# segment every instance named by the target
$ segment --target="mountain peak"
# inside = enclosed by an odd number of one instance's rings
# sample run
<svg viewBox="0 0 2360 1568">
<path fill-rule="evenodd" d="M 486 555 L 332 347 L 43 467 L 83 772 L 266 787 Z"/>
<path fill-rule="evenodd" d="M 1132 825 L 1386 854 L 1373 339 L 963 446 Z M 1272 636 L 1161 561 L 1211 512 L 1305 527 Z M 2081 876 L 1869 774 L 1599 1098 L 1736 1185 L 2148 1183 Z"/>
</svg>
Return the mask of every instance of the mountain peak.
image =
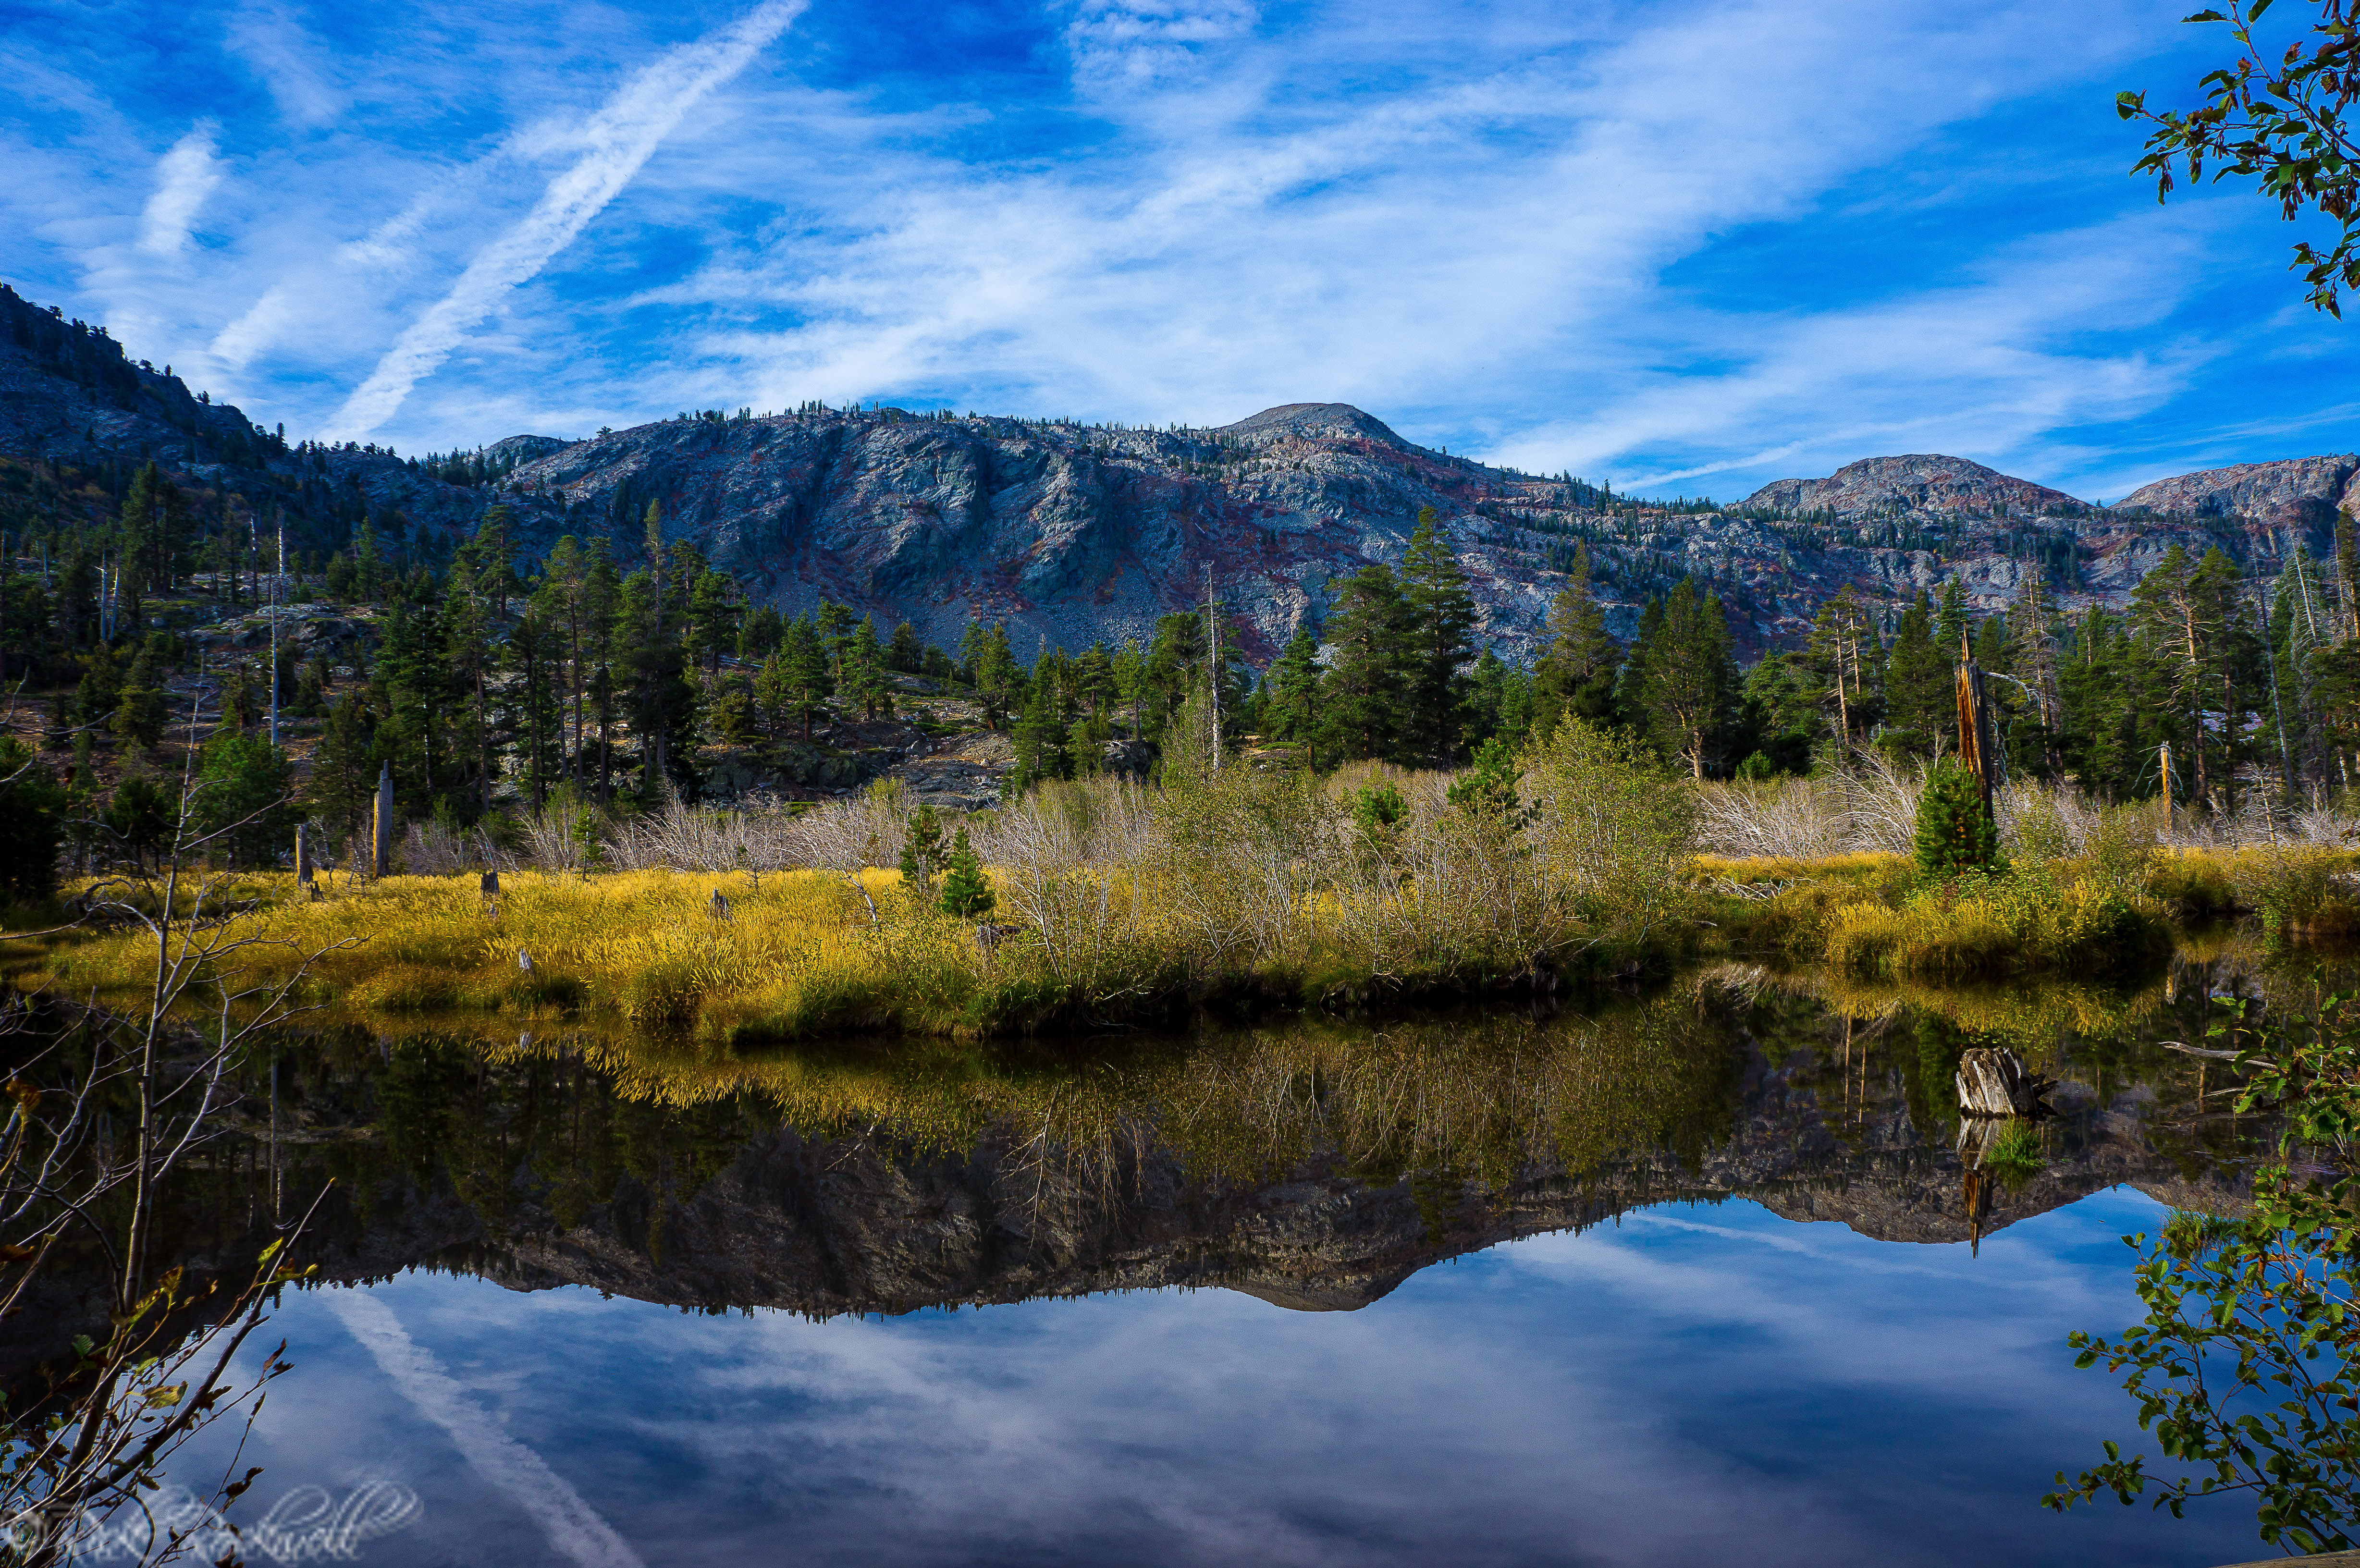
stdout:
<svg viewBox="0 0 2360 1568">
<path fill-rule="evenodd" d="M 1925 453 L 1868 458 L 1844 465 L 1827 478 L 1776 480 L 1749 496 L 1743 506 L 1799 511 L 1832 511 L 1842 515 L 1881 511 L 1984 511 L 1997 505 L 2035 513 L 2070 514 L 2083 509 L 2082 504 L 2064 493 L 2006 474 L 1969 460 L 1943 454 Z"/>
<path fill-rule="evenodd" d="M 1409 444 L 1381 421 L 1352 405 L 1338 403 L 1297 403 L 1273 407 L 1220 429 L 1236 433 L 1285 432 L 1309 438 L 1357 438 L 1372 440 L 1398 447 Z"/>
</svg>

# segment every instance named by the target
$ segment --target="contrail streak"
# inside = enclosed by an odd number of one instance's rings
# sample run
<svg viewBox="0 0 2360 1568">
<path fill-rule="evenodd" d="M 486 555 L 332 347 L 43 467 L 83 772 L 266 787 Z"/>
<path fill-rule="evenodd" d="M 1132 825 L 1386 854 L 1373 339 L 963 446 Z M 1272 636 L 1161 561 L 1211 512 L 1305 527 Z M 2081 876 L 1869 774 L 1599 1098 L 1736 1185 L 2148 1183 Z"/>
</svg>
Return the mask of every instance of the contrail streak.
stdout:
<svg viewBox="0 0 2360 1568">
<path fill-rule="evenodd" d="M 766 0 L 750 13 L 719 32 L 675 49 L 640 72 L 606 102 L 585 130 L 591 150 L 551 183 L 530 213 L 478 253 L 448 293 L 405 330 L 331 422 L 333 439 L 356 439 L 389 419 L 418 381 L 433 373 L 463 338 L 488 315 L 502 294 L 536 276 L 626 186 L 655 149 L 703 97 L 736 74 L 789 26 L 806 0 Z"/>
<path fill-rule="evenodd" d="M 540 1526 L 555 1550 L 585 1568 L 645 1568 L 641 1559 L 570 1484 L 551 1470 L 538 1454 L 501 1431 L 499 1423 L 441 1367 L 432 1353 L 413 1341 L 387 1305 L 363 1290 L 341 1289 L 322 1292 L 323 1302 L 371 1355 L 396 1388 L 423 1417 L 442 1428 L 481 1477 L 518 1503 Z"/>
</svg>

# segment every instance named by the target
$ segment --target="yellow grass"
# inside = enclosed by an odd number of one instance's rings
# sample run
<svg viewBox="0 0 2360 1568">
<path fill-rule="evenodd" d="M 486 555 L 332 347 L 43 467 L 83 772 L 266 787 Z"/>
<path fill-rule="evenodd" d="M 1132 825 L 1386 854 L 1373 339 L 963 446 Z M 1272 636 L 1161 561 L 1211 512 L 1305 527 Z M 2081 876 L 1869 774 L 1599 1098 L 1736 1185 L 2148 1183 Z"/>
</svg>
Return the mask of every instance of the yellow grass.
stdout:
<svg viewBox="0 0 2360 1568">
<path fill-rule="evenodd" d="M 1743 885 L 1806 879 L 1872 882 L 1907 866 L 1907 856 L 1885 853 L 1861 852 L 1818 857 L 1696 855 L 1693 865 L 1696 875 L 1723 879 Z"/>
<path fill-rule="evenodd" d="M 313 953 L 306 996 L 342 1015 L 485 1011 L 530 1018 L 575 1008 L 613 1015 L 636 1025 L 787 1037 L 862 1028 L 955 1030 L 990 977 L 958 924 L 909 911 L 899 897 L 898 872 L 868 870 L 858 879 L 813 870 L 749 877 L 651 870 L 590 877 L 508 873 L 495 912 L 486 909 L 474 877 L 393 877 L 316 902 L 298 900 L 286 876 L 247 879 L 268 902 L 239 932 L 269 940 L 236 953 L 246 984 L 288 976 Z M 129 931 L 60 943 L 17 967 L 42 970 L 62 989 L 120 1000 L 144 995 L 153 971 L 152 940 Z M 716 889 L 728 900 L 727 919 L 710 912 Z M 872 920 L 863 892 L 893 917 Z"/>
</svg>

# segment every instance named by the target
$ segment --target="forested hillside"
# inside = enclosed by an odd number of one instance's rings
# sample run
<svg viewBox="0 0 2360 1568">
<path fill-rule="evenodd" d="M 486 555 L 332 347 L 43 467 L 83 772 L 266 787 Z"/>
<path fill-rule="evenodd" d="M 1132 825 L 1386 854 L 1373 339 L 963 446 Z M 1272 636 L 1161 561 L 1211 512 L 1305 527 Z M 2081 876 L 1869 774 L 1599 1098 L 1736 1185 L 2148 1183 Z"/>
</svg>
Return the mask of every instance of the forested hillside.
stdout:
<svg viewBox="0 0 2360 1568">
<path fill-rule="evenodd" d="M 1417 446 L 1345 405 L 1289 405 L 1217 430 L 1151 430 L 890 408 L 705 411 L 576 441 L 532 435 L 431 455 L 290 439 L 125 352 L 102 332 L 0 290 L 0 669 L 41 707 L 15 728 L 72 753 L 73 789 L 122 804 L 116 838 L 134 844 L 172 715 L 201 692 L 222 721 L 206 751 L 242 798 L 299 775 L 311 811 L 339 833 L 355 823 L 381 764 L 391 767 L 405 811 L 465 823 L 574 793 L 601 805 L 630 794 L 820 796 L 892 772 L 948 804 L 977 805 L 1038 778 L 1151 766 L 1175 726 L 1323 767 L 1358 757 L 1453 766 L 1571 711 L 1627 723 L 1697 775 L 1799 771 L 1842 744 L 1923 756 L 1949 744 L 1950 669 L 1963 642 L 1995 677 L 2010 766 L 2124 798 L 2154 791 L 2168 744 L 2179 794 L 2225 810 L 2241 789 L 2343 787 L 2359 738 L 2349 457 L 2301 459 L 2162 480 L 2105 509 L 1953 457 L 1871 458 L 1825 479 L 1779 481 L 1739 503 L 1635 501 L 1568 474 L 1529 476 Z M 282 750 L 253 740 L 271 704 L 271 620 L 278 621 Z"/>
</svg>

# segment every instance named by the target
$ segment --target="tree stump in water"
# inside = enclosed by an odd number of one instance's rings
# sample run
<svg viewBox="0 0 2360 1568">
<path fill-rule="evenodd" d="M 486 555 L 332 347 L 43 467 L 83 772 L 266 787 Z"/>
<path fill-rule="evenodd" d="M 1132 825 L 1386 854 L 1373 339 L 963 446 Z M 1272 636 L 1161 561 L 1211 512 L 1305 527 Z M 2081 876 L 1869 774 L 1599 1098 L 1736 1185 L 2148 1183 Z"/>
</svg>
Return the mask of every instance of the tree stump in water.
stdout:
<svg viewBox="0 0 2360 1568">
<path fill-rule="evenodd" d="M 1956 1079 L 1961 1114 L 1981 1116 L 2034 1116 L 2041 1094 L 2049 1085 L 2047 1081 L 2030 1073 L 2014 1051 L 2002 1048 L 1973 1048 L 1962 1054 Z"/>
</svg>

